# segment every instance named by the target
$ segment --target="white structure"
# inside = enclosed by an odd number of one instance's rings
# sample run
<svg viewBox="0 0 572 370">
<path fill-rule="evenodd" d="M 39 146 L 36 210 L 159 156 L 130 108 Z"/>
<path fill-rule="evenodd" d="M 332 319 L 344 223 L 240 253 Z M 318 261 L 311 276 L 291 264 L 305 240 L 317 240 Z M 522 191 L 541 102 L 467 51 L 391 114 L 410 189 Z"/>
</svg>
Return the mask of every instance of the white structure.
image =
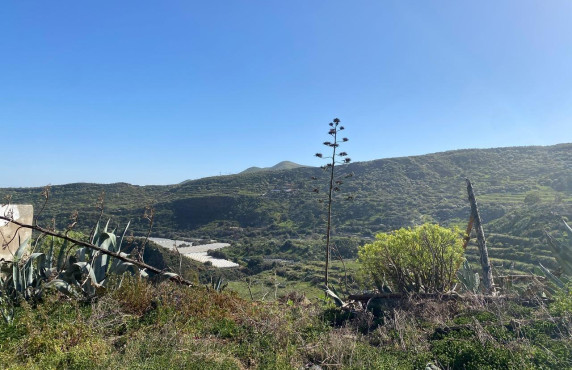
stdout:
<svg viewBox="0 0 572 370">
<path fill-rule="evenodd" d="M 178 247 L 184 244 L 188 245 L 193 243 L 184 241 L 159 238 L 148 238 L 152 241 L 165 248 L 172 250 L 177 247 L 178 252 L 187 257 L 202 263 L 211 262 L 214 267 L 223 268 L 227 268 L 238 267 L 239 265 L 229 260 L 213 258 L 207 254 L 207 251 L 219 249 L 230 246 L 230 243 L 212 243 L 200 245 L 184 247 Z"/>
<path fill-rule="evenodd" d="M 14 254 L 22 242 L 32 237 L 32 230 L 27 228 L 23 228 L 6 220 L 0 220 L 0 260 L 12 261 Z M 5 205 L 0 207 L 0 215 L 6 217 L 24 224 L 31 225 L 33 221 L 33 205 Z"/>
</svg>

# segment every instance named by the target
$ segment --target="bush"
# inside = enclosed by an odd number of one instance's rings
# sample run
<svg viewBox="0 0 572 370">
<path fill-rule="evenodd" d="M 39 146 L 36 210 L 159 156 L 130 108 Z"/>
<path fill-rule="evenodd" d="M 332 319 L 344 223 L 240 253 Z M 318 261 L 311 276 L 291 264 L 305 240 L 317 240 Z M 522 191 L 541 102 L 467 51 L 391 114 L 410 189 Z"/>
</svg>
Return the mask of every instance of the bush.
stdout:
<svg viewBox="0 0 572 370">
<path fill-rule="evenodd" d="M 207 255 L 208 255 L 216 259 L 228 259 L 228 257 L 225 252 L 217 249 L 215 250 L 211 250 L 207 251 Z"/>
<path fill-rule="evenodd" d="M 550 307 L 552 312 L 558 315 L 572 314 L 572 283 L 568 283 L 567 286 L 557 291 L 554 297 L 554 301 Z"/>
<path fill-rule="evenodd" d="M 452 230 L 432 224 L 425 224 L 414 228 L 403 228 L 388 234 L 378 234 L 375 241 L 360 248 L 358 253 L 359 259 L 366 274 L 372 278 L 379 290 L 387 281 L 393 289 L 402 292 L 444 292 L 451 288 L 455 280 L 455 274 L 463 260 L 462 234 L 458 228 Z"/>
</svg>

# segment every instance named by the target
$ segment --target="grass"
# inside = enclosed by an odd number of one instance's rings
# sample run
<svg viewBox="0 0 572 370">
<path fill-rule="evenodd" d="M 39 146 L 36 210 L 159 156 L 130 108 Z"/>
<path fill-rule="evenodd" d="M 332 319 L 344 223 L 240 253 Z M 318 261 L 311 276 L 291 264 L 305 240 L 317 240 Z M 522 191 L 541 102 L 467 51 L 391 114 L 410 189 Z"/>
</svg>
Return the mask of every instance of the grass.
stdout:
<svg viewBox="0 0 572 370">
<path fill-rule="evenodd" d="M 384 306 L 378 316 L 362 311 L 344 312 L 320 300 L 309 302 L 300 292 L 272 302 L 255 302 L 243 299 L 235 292 L 218 293 L 202 287 L 182 287 L 166 282 L 154 285 L 131 277 L 120 288 L 106 293 L 91 303 L 80 303 L 53 293 L 35 307 L 22 303 L 16 310 L 16 318 L 12 325 L 0 323 L 0 368 L 31 369 L 74 368 L 82 369 L 101 368 L 189 369 L 302 368 L 315 364 L 325 368 L 373 368 L 412 369 L 423 368 L 430 362 L 442 368 L 570 368 L 572 364 L 572 321 L 568 310 L 553 317 L 549 307 L 530 308 L 507 302 L 485 304 L 478 299 L 455 302 L 409 299 L 396 306 Z"/>
<path fill-rule="evenodd" d="M 309 300 L 316 301 L 324 298 L 323 284 L 324 272 L 324 263 L 320 261 L 303 262 L 283 264 L 273 269 L 236 281 L 229 282 L 228 289 L 237 293 L 241 298 L 248 299 L 273 301 L 292 292 L 303 293 Z M 330 263 L 330 282 L 341 292 L 345 292 L 346 273 L 350 292 L 358 287 L 355 282 L 359 273 L 359 263 L 355 260 L 344 260 L 344 264 L 337 260 Z"/>
</svg>

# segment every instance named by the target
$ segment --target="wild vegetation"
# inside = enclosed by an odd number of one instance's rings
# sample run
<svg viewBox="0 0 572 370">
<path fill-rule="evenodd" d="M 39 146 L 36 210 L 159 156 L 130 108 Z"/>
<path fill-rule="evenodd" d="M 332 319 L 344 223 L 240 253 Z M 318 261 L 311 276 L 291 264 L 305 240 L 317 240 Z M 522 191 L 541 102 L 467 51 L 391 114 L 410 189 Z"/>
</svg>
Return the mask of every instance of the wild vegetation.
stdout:
<svg viewBox="0 0 572 370">
<path fill-rule="evenodd" d="M 344 192 L 355 196 L 352 202 L 339 202 L 332 215 L 334 226 L 332 237 L 373 238 L 376 234 L 429 222 L 464 228 L 470 213 L 463 179 L 470 176 L 476 189 L 489 243 L 491 258 L 508 262 L 495 263 L 496 268 L 510 267 L 513 261 L 515 270 L 527 271 L 534 267 L 533 259 L 550 260 L 549 248 L 540 239 L 544 237 L 544 228 L 556 230 L 561 222 L 557 215 L 571 218 L 572 188 L 572 143 L 548 147 L 526 147 L 452 151 L 421 156 L 352 163 L 347 165 L 347 171 L 355 174 L 354 178 L 345 184 Z M 88 233 L 99 217 L 99 212 L 95 207 L 98 194 L 105 192 L 105 216 L 112 219 L 112 227 L 121 227 L 131 220 L 131 229 L 135 235 L 145 235 L 149 222 L 143 218 L 145 206 L 154 205 L 155 210 L 153 232 L 155 236 L 178 238 L 214 238 L 235 244 L 261 246 L 257 252 L 251 248 L 248 254 L 266 255 L 266 249 L 278 254 L 280 249 L 270 244 L 273 239 L 278 247 L 287 240 L 302 241 L 307 246 L 320 246 L 325 233 L 323 205 L 317 202 L 312 191 L 316 184 L 308 178 L 321 176 L 322 170 L 318 168 L 299 168 L 288 170 L 213 177 L 166 186 L 137 186 L 126 184 L 73 184 L 51 187 L 51 199 L 38 221 L 46 226 L 55 217 L 57 229 L 65 229 L 73 212 L 78 210 L 80 230 Z M 40 188 L 0 189 L 0 196 L 11 195 L 13 203 L 32 203 L 38 210 L 43 202 Z M 523 201 L 532 191 L 540 195 L 540 202 L 530 204 Z M 553 259 L 546 267 L 555 268 Z M 469 247 L 469 256 L 474 256 L 473 249 Z"/>
<path fill-rule="evenodd" d="M 190 288 L 167 283 L 153 284 L 135 277 L 126 277 L 118 289 L 107 292 L 91 303 L 84 303 L 55 294 L 47 295 L 41 303 L 32 305 L 24 301 L 16 309 L 13 325 L 0 324 L 0 364 L 10 368 L 218 368 L 222 369 L 259 368 L 302 368 L 318 365 L 324 368 L 383 368 L 418 369 L 430 364 L 444 368 L 488 369 L 513 368 L 570 368 L 572 343 L 570 318 L 542 307 L 529 307 L 505 301 L 485 302 L 477 297 L 464 301 L 442 301 L 410 298 L 396 307 L 377 307 L 375 311 L 349 314 L 309 301 L 302 296 L 293 293 L 269 304 L 242 299 L 227 290 L 221 293 L 201 287 Z"/>
<path fill-rule="evenodd" d="M 433 224 L 425 224 L 416 228 L 400 229 L 388 234 L 379 233 L 374 242 L 363 246 L 359 252 L 359 261 L 381 292 L 388 284 L 396 291 L 405 292 L 423 292 L 427 293 L 446 292 L 453 288 L 456 278 L 456 273 L 464 259 L 464 252 L 461 233 L 459 229 L 451 230 Z"/>
<path fill-rule="evenodd" d="M 0 290 L 0 365 L 15 368 L 307 368 L 315 365 L 324 368 L 568 368 L 572 366 L 572 302 L 567 257 L 570 232 L 566 219 L 572 216 L 572 144 L 558 146 L 460 151 L 343 165 L 356 176 L 344 186 L 355 198 L 352 202 L 338 202 L 326 223 L 323 205 L 316 201 L 309 178 L 320 174 L 319 169 L 299 168 L 281 171 L 264 171 L 192 181 L 165 187 L 138 187 L 125 184 L 100 185 L 76 184 L 50 188 L 50 200 L 36 222 L 45 225 L 51 212 L 72 241 L 38 237 L 32 245 L 24 243 L 13 262 L 3 264 L 11 273 L 2 276 Z M 220 270 L 190 261 L 133 235 L 147 235 L 150 223 L 158 236 L 212 238 L 231 242 L 232 246 L 215 253 L 241 263 L 238 269 Z M 497 289 L 496 294 L 484 294 L 474 267 L 479 265 L 479 251 L 473 242 L 463 249 L 463 234 L 469 215 L 464 179 L 468 174 L 474 182 L 484 223 Z M 34 202 L 38 189 L 2 189 L 13 203 Z M 326 299 L 321 288 L 326 262 L 329 266 L 329 287 L 335 291 L 334 300 Z M 326 230 L 339 260 L 323 259 Z M 133 217 L 133 232 L 114 233 L 115 225 L 125 225 Z M 91 230 L 100 218 L 110 216 L 112 220 L 108 226 Z M 88 196 L 105 192 L 95 208 Z M 156 277 L 140 268 L 139 263 L 152 265 Z M 90 245 L 117 254 L 118 260 Z M 32 246 L 33 254 L 23 253 Z"/>
</svg>

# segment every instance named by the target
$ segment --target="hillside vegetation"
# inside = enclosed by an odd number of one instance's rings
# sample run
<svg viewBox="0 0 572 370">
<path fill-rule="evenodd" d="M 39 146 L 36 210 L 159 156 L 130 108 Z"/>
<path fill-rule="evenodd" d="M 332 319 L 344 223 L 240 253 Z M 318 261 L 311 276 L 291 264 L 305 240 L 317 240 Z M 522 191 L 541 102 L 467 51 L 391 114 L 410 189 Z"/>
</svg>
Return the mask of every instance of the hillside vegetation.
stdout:
<svg viewBox="0 0 572 370">
<path fill-rule="evenodd" d="M 6 273 L 0 276 L 0 368 L 209 368 L 216 369 L 275 368 L 507 369 L 568 368 L 572 367 L 572 295 L 567 280 L 544 237 L 545 231 L 572 246 L 562 229 L 561 217 L 572 217 L 572 144 L 557 146 L 454 151 L 423 156 L 363 162 L 339 167 L 344 172 L 353 172 L 353 178 L 344 185 L 344 194 L 351 193 L 354 200 L 335 199 L 334 236 L 335 255 L 330 266 L 330 285 L 346 302 L 326 299 L 322 290 L 324 265 L 323 211 L 309 180 L 322 174 L 319 168 L 302 168 L 214 177 L 167 186 L 73 184 L 51 187 L 46 208 L 39 216 L 39 224 L 50 225 L 54 215 L 57 228 L 66 229 L 73 211 L 78 210 L 78 230 L 69 235 L 96 243 L 69 245 L 51 238 L 32 242 L 35 253 L 26 256 L 27 241 L 22 244 L 13 261 L 0 264 Z M 464 252 L 460 234 L 433 224 L 465 227 L 469 216 L 464 177 L 473 181 L 483 217 L 499 295 L 483 295 L 455 274 L 465 255 L 472 264 L 478 263 L 478 252 L 472 243 Z M 120 226 L 132 218 L 136 235 L 145 235 L 151 226 L 156 236 L 226 240 L 233 246 L 215 251 L 217 258 L 229 258 L 242 264 L 238 269 L 221 270 L 183 258 L 180 254 L 126 235 L 119 238 L 106 226 L 88 236 L 100 213 L 96 205 L 100 193 L 105 192 L 103 217 Z M 1 194 L 15 203 L 33 203 L 37 212 L 44 207 L 40 189 L 2 189 Z M 403 269 L 393 276 L 383 269 L 391 256 L 400 256 Z M 103 256 L 101 250 L 130 253 L 132 259 L 121 262 Z M 540 262 L 561 277 L 531 276 Z M 525 283 L 498 277 L 506 272 L 527 274 Z M 153 275 L 138 269 L 140 257 L 155 268 Z M 404 294 L 368 295 L 368 291 L 384 292 L 391 287 Z M 374 234 L 414 225 L 424 226 L 379 235 L 374 242 Z M 366 297 L 366 301 L 349 297 L 353 292 Z M 478 282 L 469 266 L 464 272 Z"/>
<path fill-rule="evenodd" d="M 474 184 L 490 244 L 491 257 L 498 267 L 510 267 L 527 272 L 538 258 L 549 267 L 555 266 L 541 238 L 543 228 L 555 228 L 560 216 L 572 217 L 572 143 L 545 147 L 519 147 L 459 150 L 411 157 L 395 158 L 353 163 L 339 168 L 344 172 L 353 172 L 355 176 L 344 184 L 344 194 L 351 194 L 354 201 L 336 201 L 334 212 L 334 235 L 340 240 L 354 240 L 348 257 L 355 257 L 356 245 L 372 238 L 378 232 L 430 222 L 465 227 L 469 214 L 464 178 L 469 177 Z M 132 219 L 132 230 L 142 236 L 150 226 L 143 216 L 146 206 L 152 205 L 155 209 L 153 235 L 174 238 L 197 237 L 230 241 L 236 249 L 229 253 L 236 258 L 248 258 L 255 255 L 277 258 L 310 259 L 320 255 L 324 227 L 323 208 L 312 191 L 314 184 L 308 179 L 324 175 L 320 168 L 303 167 L 286 170 L 264 171 L 206 178 L 165 186 L 136 186 L 123 183 L 111 184 L 71 184 L 51 187 L 51 197 L 46 208 L 39 217 L 40 224 L 48 224 L 54 216 L 57 228 L 64 228 L 68 223 L 69 215 L 76 209 L 79 213 L 79 227 L 86 231 L 94 224 L 99 214 L 95 206 L 99 194 L 105 192 L 105 216 L 111 217 L 113 224 L 123 225 Z M 43 201 L 40 188 L 0 188 L 1 196 L 11 195 L 13 203 L 32 203 L 38 211 Z M 468 253 L 476 258 L 473 247 Z"/>
</svg>

